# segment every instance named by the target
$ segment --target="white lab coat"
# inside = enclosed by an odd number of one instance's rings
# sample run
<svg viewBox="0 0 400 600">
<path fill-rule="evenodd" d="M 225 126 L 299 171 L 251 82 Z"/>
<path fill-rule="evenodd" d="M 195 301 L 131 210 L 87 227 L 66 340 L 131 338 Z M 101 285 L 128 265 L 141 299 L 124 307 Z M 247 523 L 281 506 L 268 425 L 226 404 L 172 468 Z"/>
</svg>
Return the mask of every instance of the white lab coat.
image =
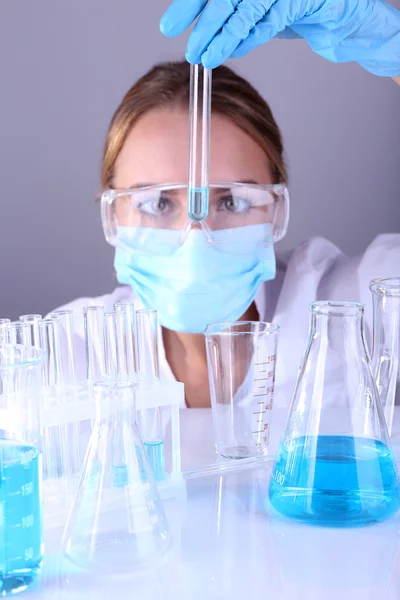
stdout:
<svg viewBox="0 0 400 600">
<path fill-rule="evenodd" d="M 285 406 L 289 403 L 301 359 L 307 343 L 309 324 L 309 303 L 315 300 L 357 301 L 366 304 L 366 342 L 370 345 L 372 329 L 372 304 L 369 283 L 373 278 L 400 276 L 400 234 L 384 234 L 378 236 L 368 247 L 363 254 L 352 258 L 346 256 L 333 244 L 327 240 L 319 237 L 314 238 L 301 244 L 294 250 L 281 254 L 277 253 L 277 271 L 276 278 L 263 284 L 258 291 L 255 301 L 261 320 L 273 322 L 280 326 L 276 370 L 275 406 Z M 122 301 L 130 301 L 141 307 L 130 286 L 119 286 L 112 293 L 94 298 L 80 298 L 59 308 L 74 310 L 75 330 L 75 342 L 77 361 L 77 373 L 79 377 L 85 378 L 85 364 L 83 306 L 104 304 L 105 311 L 112 311 L 115 303 Z M 160 331 L 160 377 L 174 378 L 166 358 Z"/>
</svg>

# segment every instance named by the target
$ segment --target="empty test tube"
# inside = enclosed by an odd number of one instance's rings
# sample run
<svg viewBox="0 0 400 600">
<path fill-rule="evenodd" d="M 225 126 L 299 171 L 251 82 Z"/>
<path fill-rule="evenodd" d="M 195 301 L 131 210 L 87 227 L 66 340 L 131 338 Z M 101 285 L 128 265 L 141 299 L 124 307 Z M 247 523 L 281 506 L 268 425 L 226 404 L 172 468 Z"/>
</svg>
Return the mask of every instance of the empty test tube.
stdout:
<svg viewBox="0 0 400 600">
<path fill-rule="evenodd" d="M 114 304 L 115 311 L 124 313 L 126 317 L 126 348 L 127 370 L 128 376 L 134 376 L 136 369 L 135 342 L 135 309 L 133 303 L 125 302 Z"/>
<path fill-rule="evenodd" d="M 3 319 L 0 319 L 0 344 L 3 343 L 7 343 L 8 339 L 8 327 L 10 323 L 10 319 L 5 318 L 1 318 Z"/>
<path fill-rule="evenodd" d="M 39 324 L 42 319 L 42 315 L 38 314 L 29 314 L 27 315 L 23 315 L 19 317 L 20 321 L 28 323 L 30 327 L 31 337 L 31 345 L 40 348 L 41 341 L 40 338 Z"/>
<path fill-rule="evenodd" d="M 8 323 L 7 338 L 8 343 L 13 344 L 20 344 L 26 346 L 31 346 L 31 328 L 29 323 L 21 321 L 16 321 Z"/>
<path fill-rule="evenodd" d="M 90 306 L 84 308 L 85 347 L 86 352 L 87 372 L 87 379 L 92 382 L 101 379 L 105 374 L 105 351 L 104 328 L 104 306 Z"/>
<path fill-rule="evenodd" d="M 190 88 L 189 111 L 189 170 L 188 177 L 187 210 L 188 215 L 192 221 L 199 222 L 205 219 L 208 215 L 209 193 L 210 143 L 211 109 L 211 97 L 212 71 L 204 68 L 201 64 L 190 65 Z"/>
<path fill-rule="evenodd" d="M 62 381 L 64 385 L 73 385 L 75 382 L 75 362 L 74 339 L 73 310 L 63 310 L 59 311 L 52 311 L 51 317 L 59 320 L 60 325 L 59 329 L 60 343 L 60 349 L 61 371 Z"/>
<path fill-rule="evenodd" d="M 64 388 L 64 392 L 61 397 L 62 402 L 76 401 L 76 381 L 75 364 L 74 333 L 73 310 L 60 310 L 52 312 L 52 318 L 59 321 L 61 376 Z M 78 421 L 61 426 L 59 432 L 61 440 L 65 442 L 65 447 L 62 451 L 63 469 L 63 474 L 67 479 L 79 472 L 82 465 L 85 450 L 82 446 L 81 439 L 81 425 Z"/>
<path fill-rule="evenodd" d="M 151 378 L 158 379 L 159 377 L 157 312 L 156 310 L 150 310 L 145 309 L 136 311 L 137 370 L 139 374 L 145 378 Z M 152 408 L 140 410 L 139 419 L 141 433 L 144 443 L 156 480 L 161 480 L 165 478 L 165 461 L 162 420 L 160 407 Z"/>
<path fill-rule="evenodd" d="M 44 386 L 44 396 L 45 406 L 53 406 L 62 403 L 62 391 L 61 387 L 62 381 L 60 349 L 60 322 L 54 318 L 43 319 L 39 324 L 40 346 L 45 352 L 45 357 L 43 378 Z M 66 434 L 65 427 L 61 426 L 56 426 L 45 429 L 43 437 L 44 455 L 44 474 L 47 479 L 57 479 L 63 477 L 64 473 L 65 465 L 68 455 L 68 441 Z"/>
<path fill-rule="evenodd" d="M 128 373 L 127 368 L 126 335 L 127 329 L 126 316 L 124 312 L 113 311 L 105 314 L 105 333 L 106 367 L 106 373 L 109 378 L 117 378 L 126 377 Z"/>
<path fill-rule="evenodd" d="M 62 378 L 60 348 L 60 322 L 54 318 L 43 319 L 39 324 L 40 340 L 40 347 L 46 352 L 46 358 L 44 368 L 44 382 L 46 386 L 60 385 L 62 382 Z"/>
</svg>

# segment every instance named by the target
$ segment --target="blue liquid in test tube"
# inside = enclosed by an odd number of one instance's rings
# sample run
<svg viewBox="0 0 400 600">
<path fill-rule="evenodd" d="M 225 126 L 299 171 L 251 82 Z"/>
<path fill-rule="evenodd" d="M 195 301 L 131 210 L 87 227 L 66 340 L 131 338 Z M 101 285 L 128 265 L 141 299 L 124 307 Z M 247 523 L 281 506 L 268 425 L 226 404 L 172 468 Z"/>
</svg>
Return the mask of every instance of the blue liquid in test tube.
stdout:
<svg viewBox="0 0 400 600">
<path fill-rule="evenodd" d="M 143 309 L 136 311 L 136 326 L 137 358 L 138 370 L 139 374 L 153 379 L 155 384 L 159 377 L 158 344 L 158 336 L 157 311 Z M 144 408 L 139 411 L 139 426 L 145 449 L 156 480 L 159 481 L 165 479 L 165 462 L 164 453 L 163 430 L 161 411 L 159 406 Z"/>
<path fill-rule="evenodd" d="M 200 222 L 206 218 L 208 214 L 209 200 L 209 189 L 205 187 L 201 188 L 188 188 L 188 215 L 192 221 L 196 222 Z"/>
<path fill-rule="evenodd" d="M 41 490 L 42 470 L 42 456 L 34 446 L 19 443 L 13 440 L 0 440 L 0 447 L 0 563 L 0 595 L 6 595 L 21 591 L 34 580 L 40 568 L 43 557 L 42 488 Z"/>
<path fill-rule="evenodd" d="M 144 446 L 148 456 L 156 481 L 162 481 L 165 477 L 165 464 L 164 445 L 164 441 L 154 441 L 150 442 L 145 442 Z"/>
<path fill-rule="evenodd" d="M 204 68 L 200 65 L 191 65 L 190 70 L 189 128 L 189 161 L 187 203 L 187 214 L 191 220 L 198 223 L 204 220 L 208 216 L 209 200 L 210 143 L 211 109 L 211 95 L 212 71 Z"/>
</svg>

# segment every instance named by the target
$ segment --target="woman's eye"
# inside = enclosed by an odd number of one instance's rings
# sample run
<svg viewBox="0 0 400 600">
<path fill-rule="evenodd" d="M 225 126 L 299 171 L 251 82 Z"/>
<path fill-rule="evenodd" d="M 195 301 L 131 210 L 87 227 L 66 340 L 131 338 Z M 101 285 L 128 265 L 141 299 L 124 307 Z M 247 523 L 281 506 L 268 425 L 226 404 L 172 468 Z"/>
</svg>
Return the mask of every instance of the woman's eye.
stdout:
<svg viewBox="0 0 400 600">
<path fill-rule="evenodd" d="M 173 204 L 167 197 L 160 197 L 142 202 L 138 203 L 137 208 L 139 212 L 154 216 L 163 215 L 170 212 L 173 208 Z"/>
<path fill-rule="evenodd" d="M 242 213 L 247 212 L 251 207 L 251 203 L 247 200 L 230 194 L 220 198 L 219 203 L 219 210 L 224 210 L 233 213 Z"/>
</svg>

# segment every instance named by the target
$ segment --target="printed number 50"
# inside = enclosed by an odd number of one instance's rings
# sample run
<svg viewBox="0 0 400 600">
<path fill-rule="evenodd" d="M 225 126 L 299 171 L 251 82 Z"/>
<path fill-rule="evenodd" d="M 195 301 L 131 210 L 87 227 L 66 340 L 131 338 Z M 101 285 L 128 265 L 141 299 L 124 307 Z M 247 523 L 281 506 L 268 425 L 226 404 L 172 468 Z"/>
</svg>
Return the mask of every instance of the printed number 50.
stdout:
<svg viewBox="0 0 400 600">
<path fill-rule="evenodd" d="M 25 560 L 27 561 L 33 559 L 33 548 L 31 547 L 25 549 Z"/>
</svg>

